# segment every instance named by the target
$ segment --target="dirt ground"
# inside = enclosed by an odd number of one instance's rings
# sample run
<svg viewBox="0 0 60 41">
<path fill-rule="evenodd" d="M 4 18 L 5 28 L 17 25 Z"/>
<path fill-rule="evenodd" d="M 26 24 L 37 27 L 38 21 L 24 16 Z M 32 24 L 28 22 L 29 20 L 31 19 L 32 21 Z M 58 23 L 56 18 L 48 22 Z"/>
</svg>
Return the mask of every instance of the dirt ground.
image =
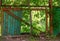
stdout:
<svg viewBox="0 0 60 41">
<path fill-rule="evenodd" d="M 35 37 L 27 35 L 24 35 L 20 36 L 11 36 L 13 37 L 9 36 L 0 37 L 0 41 L 60 41 L 60 38 L 59 37 L 55 38 L 45 37 Z"/>
</svg>

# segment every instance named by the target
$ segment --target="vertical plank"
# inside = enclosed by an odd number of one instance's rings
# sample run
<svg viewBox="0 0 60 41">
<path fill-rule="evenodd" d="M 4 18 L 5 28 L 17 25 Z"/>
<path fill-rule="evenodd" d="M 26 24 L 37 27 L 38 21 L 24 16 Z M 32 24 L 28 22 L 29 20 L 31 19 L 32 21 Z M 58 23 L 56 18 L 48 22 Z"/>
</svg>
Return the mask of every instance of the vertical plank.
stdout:
<svg viewBox="0 0 60 41">
<path fill-rule="evenodd" d="M 8 26 L 9 26 L 8 30 L 10 35 L 14 35 L 14 27 L 13 20 L 14 20 L 9 14 Z"/>
<path fill-rule="evenodd" d="M 31 26 L 30 31 L 31 31 L 30 34 L 32 35 L 33 28 L 32 27 L 32 14 L 30 10 L 30 28 Z"/>
<path fill-rule="evenodd" d="M 16 22 L 16 26 L 17 24 L 16 31 L 16 35 L 19 35 L 20 33 L 20 24 L 18 23 L 20 23 L 17 19 Z M 17 17 L 19 14 L 17 10 L 15 14 L 16 14 Z"/>
<path fill-rule="evenodd" d="M 7 35 L 6 28 L 6 12 L 4 12 L 4 18 L 3 22 L 4 20 L 3 27 L 3 35 Z"/>
<path fill-rule="evenodd" d="M 16 34 L 16 35 L 20 35 L 20 29 L 21 29 L 21 22 L 17 20 L 15 18 L 9 15 L 6 12 L 4 12 L 4 24 L 3 24 L 3 35 L 15 35 Z M 15 14 L 16 16 L 18 16 L 18 17 L 22 17 L 22 11 L 12 11 L 14 15 Z M 14 32 L 14 31 L 16 31 Z M 17 32 L 15 33 L 15 32 Z"/>
<path fill-rule="evenodd" d="M 17 30 L 20 32 L 21 31 L 21 21 L 18 21 L 18 29 Z M 23 14 L 22 10 L 20 10 L 18 11 L 18 17 L 22 18 L 22 14 Z M 19 32 L 18 34 L 20 34 Z M 18 29 L 19 29 L 19 30 Z"/>
<path fill-rule="evenodd" d="M 14 35 L 15 24 L 14 26 L 15 22 L 14 24 L 15 19 L 11 16 L 12 18 L 12 24 L 11 22 L 12 26 L 11 28 L 12 32 L 11 30 L 12 35 Z"/>
<path fill-rule="evenodd" d="M 46 9 L 45 11 L 46 15 L 45 13 L 46 17 L 46 32 L 50 31 L 48 29 L 48 11 Z"/>
<path fill-rule="evenodd" d="M 17 35 L 17 27 L 18 29 L 17 24 L 18 24 L 16 18 L 14 24 L 15 22 L 15 29 L 14 27 L 15 33 L 13 34 Z M 18 15 L 17 11 L 12 12 L 17 16 Z"/>
<path fill-rule="evenodd" d="M 10 30 L 11 32 L 10 28 L 11 30 L 11 16 L 8 15 L 8 35 L 10 35 Z"/>
<path fill-rule="evenodd" d="M 15 19 L 14 24 L 15 26 L 14 27 L 15 35 L 20 35 L 21 23 L 21 22 Z M 22 15 L 22 11 L 13 11 L 13 13 L 17 16 L 21 18 Z"/>
<path fill-rule="evenodd" d="M 16 35 L 20 35 L 21 23 L 20 21 L 16 20 L 16 27 L 17 25 L 16 30 Z M 17 16 L 21 18 L 22 14 L 22 11 L 18 10 L 20 11 L 16 11 L 15 15 L 16 13 L 16 17 Z"/>
<path fill-rule="evenodd" d="M 6 15 L 6 19 L 5 17 L 6 22 L 5 25 L 6 25 L 5 29 L 6 31 L 6 35 L 8 35 L 8 15 L 5 11 Z"/>
</svg>

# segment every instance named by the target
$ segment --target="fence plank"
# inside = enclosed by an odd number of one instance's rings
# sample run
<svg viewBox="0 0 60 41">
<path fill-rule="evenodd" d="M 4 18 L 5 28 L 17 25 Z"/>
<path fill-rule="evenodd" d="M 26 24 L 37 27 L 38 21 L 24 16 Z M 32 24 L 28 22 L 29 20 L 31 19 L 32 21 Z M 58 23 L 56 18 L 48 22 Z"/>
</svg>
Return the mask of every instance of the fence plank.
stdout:
<svg viewBox="0 0 60 41">
<path fill-rule="evenodd" d="M 3 27 L 3 35 L 20 35 L 20 27 L 22 26 L 20 25 L 21 24 L 20 21 L 16 20 L 15 18 L 8 14 L 7 14 L 7 12 L 4 12 L 4 25 L 3 26 L 5 26 Z M 20 14 L 21 14 L 20 12 L 22 11 L 14 11 L 14 12 L 12 11 L 14 15 L 15 15 L 19 17 L 21 16 Z M 16 30 L 16 31 L 15 31 Z M 16 33 L 15 32 L 16 32 Z"/>
</svg>

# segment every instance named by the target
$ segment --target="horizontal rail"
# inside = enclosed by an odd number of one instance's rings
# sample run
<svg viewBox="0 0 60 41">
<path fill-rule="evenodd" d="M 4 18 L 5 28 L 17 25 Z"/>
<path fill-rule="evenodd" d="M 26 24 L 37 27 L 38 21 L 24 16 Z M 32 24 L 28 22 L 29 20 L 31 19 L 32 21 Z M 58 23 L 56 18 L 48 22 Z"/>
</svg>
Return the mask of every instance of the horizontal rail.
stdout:
<svg viewBox="0 0 60 41">
<path fill-rule="evenodd" d="M 47 8 L 43 7 L 36 7 L 26 8 L 28 7 L 24 8 L 20 8 L 16 7 L 17 8 L 8 7 L 10 8 L 1 8 L 5 10 L 7 9 L 10 10 L 45 10 Z"/>
<path fill-rule="evenodd" d="M 39 6 L 35 5 L 37 6 L 31 5 L 27 4 L 29 5 L 0 5 L 3 7 L 30 7 L 28 6 L 33 7 L 50 7 L 48 6 Z"/>
</svg>

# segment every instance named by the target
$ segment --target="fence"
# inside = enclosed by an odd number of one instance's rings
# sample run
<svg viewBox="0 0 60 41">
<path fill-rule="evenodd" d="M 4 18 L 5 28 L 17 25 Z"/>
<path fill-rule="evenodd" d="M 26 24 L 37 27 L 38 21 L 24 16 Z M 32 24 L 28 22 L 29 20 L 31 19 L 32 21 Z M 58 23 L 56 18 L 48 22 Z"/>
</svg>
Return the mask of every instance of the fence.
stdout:
<svg viewBox="0 0 60 41">
<path fill-rule="evenodd" d="M 37 1 L 37 0 L 34 1 L 34 0 L 25 0 L 23 1 L 23 0 L 19 0 L 17 1 L 17 0 L 11 0 L 9 1 L 9 0 L 3 0 L 0 2 L 1 3 L 0 6 L 1 6 L 2 12 L 4 13 L 2 15 L 3 17 L 2 17 L 2 22 L 1 25 L 4 25 L 2 26 L 3 28 L 2 28 L 3 33 L 2 34 L 4 34 L 5 35 L 6 32 L 6 36 L 8 34 L 8 35 L 11 34 L 11 35 L 15 35 L 16 34 L 17 35 L 17 34 L 20 35 L 20 32 L 21 30 L 20 29 L 24 27 L 22 25 L 20 26 L 20 24 L 23 24 L 26 25 L 26 27 L 29 27 L 29 29 L 28 29 L 29 31 L 25 31 L 25 32 L 28 32 L 31 33 L 33 29 L 35 29 L 36 26 L 34 27 L 33 23 L 34 24 L 34 21 L 32 17 L 33 17 L 34 14 L 33 13 L 35 12 L 40 14 L 40 12 L 45 12 L 43 13 L 45 15 L 45 18 L 46 19 L 44 24 L 45 24 L 45 30 L 48 31 L 48 27 L 50 27 L 49 31 L 50 30 L 50 33 L 53 33 L 53 25 L 52 25 L 52 14 L 51 11 L 53 6 L 57 6 L 58 8 L 59 4 L 58 3 L 60 3 L 57 0 L 55 1 L 55 0 L 39 0 Z M 27 11 L 28 13 L 27 13 L 28 15 L 27 15 L 27 18 L 24 19 L 25 14 L 23 13 L 25 9 L 25 13 Z M 48 22 L 49 19 L 49 22 L 50 22 L 50 26 L 48 26 L 49 23 Z M 38 20 L 41 17 L 39 16 Z M 41 23 L 40 21 L 37 21 Z M 38 24 L 39 25 L 39 23 L 36 24 L 36 25 Z M 26 21 L 26 19 L 28 20 Z M 50 18 L 48 19 L 48 18 Z M 21 23 L 21 22 L 23 22 Z M 27 25 L 29 25 L 27 26 Z M 42 25 L 42 26 L 44 26 Z M 39 27 L 41 27 L 39 26 Z M 6 30 L 6 29 L 8 29 Z M 57 5 L 58 4 L 58 5 Z M 20 17 L 21 17 L 21 18 Z M 20 23 L 19 22 L 20 22 Z M 19 27 L 20 26 L 20 27 Z M 18 30 L 17 30 L 18 29 Z M 19 32 L 19 33 L 18 33 Z"/>
</svg>

